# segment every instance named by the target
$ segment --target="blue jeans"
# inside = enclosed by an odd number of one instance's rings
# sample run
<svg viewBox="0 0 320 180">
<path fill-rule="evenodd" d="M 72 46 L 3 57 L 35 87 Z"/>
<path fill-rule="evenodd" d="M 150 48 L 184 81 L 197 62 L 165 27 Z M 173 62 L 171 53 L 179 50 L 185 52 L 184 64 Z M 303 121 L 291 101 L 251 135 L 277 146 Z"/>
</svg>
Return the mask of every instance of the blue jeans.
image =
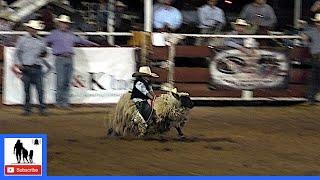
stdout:
<svg viewBox="0 0 320 180">
<path fill-rule="evenodd" d="M 311 81 L 308 93 L 308 101 L 311 102 L 315 102 L 316 100 L 316 95 L 319 91 L 320 85 L 320 54 L 318 55 L 313 55 L 312 62 L 312 68 Z"/>
<path fill-rule="evenodd" d="M 43 111 L 45 108 L 43 92 L 43 75 L 42 71 L 41 66 L 23 66 L 22 73 L 22 80 L 24 84 L 25 100 L 24 107 L 24 111 L 31 112 L 30 95 L 31 84 L 33 84 L 37 87 L 36 88 L 38 94 L 38 98 L 40 106 L 39 107 L 40 111 Z"/>
<path fill-rule="evenodd" d="M 56 104 L 59 106 L 63 106 L 65 107 L 69 105 L 69 98 L 70 84 L 73 72 L 73 61 L 72 57 L 66 57 L 56 56 L 55 63 L 56 72 L 57 78 L 56 85 L 57 83 L 56 92 Z"/>
</svg>

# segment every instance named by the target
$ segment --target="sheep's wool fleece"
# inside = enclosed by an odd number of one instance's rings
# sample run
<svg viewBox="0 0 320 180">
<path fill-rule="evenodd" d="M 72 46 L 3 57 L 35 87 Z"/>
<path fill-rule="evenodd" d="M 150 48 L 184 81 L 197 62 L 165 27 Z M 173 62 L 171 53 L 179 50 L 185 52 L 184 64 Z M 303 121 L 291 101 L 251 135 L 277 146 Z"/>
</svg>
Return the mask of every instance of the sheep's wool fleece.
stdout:
<svg viewBox="0 0 320 180">
<path fill-rule="evenodd" d="M 164 121 L 170 120 L 170 127 L 182 127 L 187 119 L 188 113 L 190 109 L 182 107 L 180 101 L 175 98 L 171 93 L 166 93 L 168 94 L 163 94 L 155 100 L 154 107 L 156 114 L 156 122 L 158 123 Z M 131 93 L 125 93 L 120 99 L 116 107 L 114 119 L 113 117 L 109 122 L 109 128 L 112 128 L 118 135 L 125 136 L 131 133 L 133 126 L 134 128 L 133 118 L 136 117 L 137 109 L 133 102 L 130 98 L 131 98 Z M 138 127 L 140 132 L 144 128 Z M 138 125 L 142 123 L 138 123 Z"/>
<path fill-rule="evenodd" d="M 162 121 L 166 119 L 164 118 L 170 119 L 179 124 L 179 123 L 183 122 L 187 119 L 188 113 L 189 112 L 187 108 L 181 107 L 181 102 L 176 99 L 171 93 L 166 93 L 168 94 L 163 94 L 155 100 L 155 104 L 154 108 L 158 117 L 158 120 L 156 121 Z"/>
<path fill-rule="evenodd" d="M 128 127 L 131 127 L 132 119 L 137 109 L 132 100 L 131 99 L 131 93 L 125 93 L 120 99 L 116 107 L 115 114 L 115 118 L 111 121 L 110 122 L 111 127 L 114 128 L 115 132 L 117 132 L 121 134 L 121 135 L 125 135 Z"/>
</svg>

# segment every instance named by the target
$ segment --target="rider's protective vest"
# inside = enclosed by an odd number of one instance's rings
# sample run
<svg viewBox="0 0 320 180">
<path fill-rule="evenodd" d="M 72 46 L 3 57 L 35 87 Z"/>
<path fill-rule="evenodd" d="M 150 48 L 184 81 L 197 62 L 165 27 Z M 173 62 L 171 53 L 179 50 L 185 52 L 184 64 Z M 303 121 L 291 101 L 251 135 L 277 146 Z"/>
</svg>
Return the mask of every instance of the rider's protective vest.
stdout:
<svg viewBox="0 0 320 180">
<path fill-rule="evenodd" d="M 139 82 L 142 82 L 145 86 L 148 92 L 149 91 L 150 93 L 150 89 L 149 85 L 150 86 L 148 82 L 143 79 L 143 78 L 140 77 L 138 78 L 134 81 L 134 85 L 131 96 L 131 99 L 137 98 L 145 100 L 148 100 L 149 98 L 148 96 L 143 94 L 141 91 L 136 88 L 136 84 Z"/>
</svg>

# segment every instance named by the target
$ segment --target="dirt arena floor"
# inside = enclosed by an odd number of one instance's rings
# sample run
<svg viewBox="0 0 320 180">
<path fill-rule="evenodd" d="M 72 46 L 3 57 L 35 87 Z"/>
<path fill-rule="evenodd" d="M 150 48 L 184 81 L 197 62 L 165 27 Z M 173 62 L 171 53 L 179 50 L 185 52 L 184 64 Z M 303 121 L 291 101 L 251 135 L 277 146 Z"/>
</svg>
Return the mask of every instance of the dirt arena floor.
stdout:
<svg viewBox="0 0 320 180">
<path fill-rule="evenodd" d="M 158 137 L 141 140 L 133 139 L 106 139 L 106 129 L 104 125 L 104 117 L 115 110 L 113 106 L 99 107 L 75 107 L 73 111 L 68 111 L 51 108 L 49 117 L 42 117 L 36 114 L 29 117 L 23 117 L 19 115 L 20 111 L 19 107 L 0 106 L 0 133 L 48 133 L 48 175 L 320 175 L 320 106 L 310 106 L 302 104 L 280 107 L 195 107 L 191 112 L 191 119 L 184 129 L 187 139 L 182 141 L 176 138 L 176 132 L 173 130 L 162 139 Z"/>
</svg>

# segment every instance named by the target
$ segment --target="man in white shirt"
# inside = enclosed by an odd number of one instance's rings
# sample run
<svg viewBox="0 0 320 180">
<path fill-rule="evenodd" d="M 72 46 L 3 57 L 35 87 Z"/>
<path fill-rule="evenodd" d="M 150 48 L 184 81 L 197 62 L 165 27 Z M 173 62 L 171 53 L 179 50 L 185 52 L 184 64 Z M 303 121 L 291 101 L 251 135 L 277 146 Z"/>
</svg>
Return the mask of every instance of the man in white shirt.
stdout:
<svg viewBox="0 0 320 180">
<path fill-rule="evenodd" d="M 200 22 L 199 28 L 201 29 L 201 34 L 217 34 L 219 33 L 226 22 L 225 15 L 223 11 L 223 10 L 216 6 L 217 2 L 217 0 L 208 0 L 206 5 L 201 6 L 198 10 L 198 14 Z M 208 39 L 210 38 L 203 38 L 199 40 L 197 44 L 200 45 L 207 45 Z"/>
<path fill-rule="evenodd" d="M 181 12 L 177 9 L 175 7 L 171 6 L 172 0 L 159 0 L 159 3 L 161 3 L 161 5 L 158 5 L 154 12 L 154 27 L 157 31 L 162 32 L 171 32 L 175 31 L 181 26 L 182 22 L 182 16 Z"/>
</svg>

